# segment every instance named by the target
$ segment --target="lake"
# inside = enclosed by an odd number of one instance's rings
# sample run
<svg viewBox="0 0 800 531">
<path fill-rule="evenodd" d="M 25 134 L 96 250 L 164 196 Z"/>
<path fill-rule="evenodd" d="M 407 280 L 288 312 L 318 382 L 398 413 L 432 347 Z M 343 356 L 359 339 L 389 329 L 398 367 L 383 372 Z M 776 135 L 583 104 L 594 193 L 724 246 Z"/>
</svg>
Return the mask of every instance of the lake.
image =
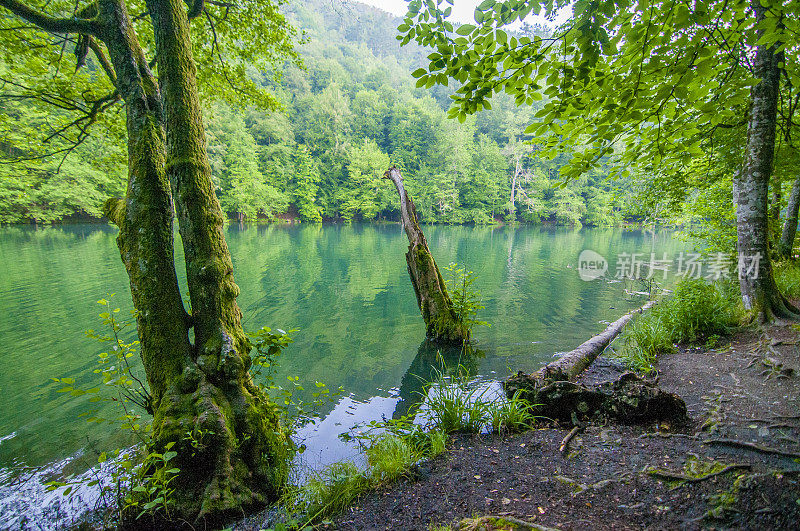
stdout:
<svg viewBox="0 0 800 531">
<path fill-rule="evenodd" d="M 232 254 L 246 331 L 267 327 L 296 330 L 295 341 L 285 352 L 277 378 L 297 374 L 308 385 L 320 380 L 332 388 L 343 386 L 344 394 L 322 411 L 322 419 L 302 432 L 307 447 L 304 464 L 314 468 L 353 455 L 353 450 L 336 437 L 356 423 L 401 414 L 421 389 L 417 373 L 425 376 L 432 353 L 422 347 L 425 330 L 404 263 L 407 240 L 399 225 L 298 225 L 226 226 L 226 236 Z M 87 329 L 100 329 L 98 300 L 114 292 L 113 303 L 126 316 L 132 308 L 127 278 L 115 244 L 116 228 L 87 224 L 44 228 L 0 227 L 0 469 L 0 515 L 9 507 L 25 507 L 24 497 L 39 496 L 35 504 L 46 503 L 39 484 L 42 470 L 79 470 L 96 461 L 96 452 L 125 444 L 104 424 L 89 424 L 78 415 L 92 410 L 85 398 L 71 399 L 60 392 L 50 377 L 72 377 L 89 387 L 95 385 L 94 370 L 102 346 L 85 335 Z M 478 317 L 492 325 L 474 329 L 475 344 L 482 354 L 472 362 L 478 379 L 494 380 L 517 370 L 533 371 L 552 358 L 554 352 L 570 350 L 643 301 L 624 292 L 642 288 L 629 281 L 583 280 L 578 271 L 578 255 L 589 248 L 612 262 L 622 253 L 675 257 L 689 246 L 670 233 L 620 229 L 573 229 L 532 227 L 478 227 L 424 226 L 432 253 L 441 268 L 454 261 L 475 272 L 484 307 Z M 7 515 L 0 525 L 21 523 Z M 20 470 L 32 478 L 21 483 Z"/>
</svg>

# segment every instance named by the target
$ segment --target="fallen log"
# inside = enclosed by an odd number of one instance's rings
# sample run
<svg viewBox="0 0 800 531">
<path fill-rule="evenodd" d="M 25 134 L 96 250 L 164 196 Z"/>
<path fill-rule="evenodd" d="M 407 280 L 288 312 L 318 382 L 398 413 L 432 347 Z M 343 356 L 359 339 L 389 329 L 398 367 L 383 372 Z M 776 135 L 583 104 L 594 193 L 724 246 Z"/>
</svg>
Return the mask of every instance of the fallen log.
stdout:
<svg viewBox="0 0 800 531">
<path fill-rule="evenodd" d="M 621 332 L 626 324 L 636 315 L 642 313 L 655 305 L 657 301 L 653 300 L 648 302 L 641 307 L 624 315 L 611 324 L 602 332 L 583 343 L 575 349 L 561 356 L 538 371 L 534 376 L 550 381 L 573 381 L 588 368 L 591 364 Z"/>
<path fill-rule="evenodd" d="M 458 317 L 438 267 L 430 252 L 424 234 L 419 225 L 416 210 L 413 201 L 404 188 L 402 175 L 397 167 L 390 167 L 383 176 L 394 183 L 400 198 L 401 221 L 410 244 L 406 256 L 408 271 L 421 313 L 426 326 L 426 334 L 428 339 L 435 342 L 458 345 L 465 343 L 470 339 L 470 330 Z"/>
<path fill-rule="evenodd" d="M 662 420 L 680 421 L 687 417 L 687 409 L 682 399 L 676 395 L 662 391 L 656 384 L 629 372 L 623 374 L 616 380 L 589 387 L 574 382 L 619 334 L 633 316 L 652 307 L 656 301 L 649 301 L 640 308 L 626 314 L 611 324 L 602 332 L 533 374 L 527 374 L 521 371 L 502 382 L 507 397 L 519 396 L 533 404 L 533 414 L 543 416 L 564 423 L 575 424 L 583 420 L 598 418 L 612 419 L 625 423 L 637 423 Z"/>
</svg>

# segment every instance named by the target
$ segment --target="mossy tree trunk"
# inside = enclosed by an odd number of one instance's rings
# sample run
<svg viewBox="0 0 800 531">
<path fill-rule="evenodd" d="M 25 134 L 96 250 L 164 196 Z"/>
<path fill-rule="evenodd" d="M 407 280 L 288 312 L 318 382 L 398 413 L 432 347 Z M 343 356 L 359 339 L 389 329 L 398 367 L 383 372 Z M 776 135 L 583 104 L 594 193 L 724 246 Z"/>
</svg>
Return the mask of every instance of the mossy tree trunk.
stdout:
<svg viewBox="0 0 800 531">
<path fill-rule="evenodd" d="M 163 450 L 170 442 L 179 455 L 169 464 L 181 470 L 169 486 L 175 490 L 170 517 L 210 528 L 245 510 L 276 499 L 288 476 L 288 440 L 278 421 L 277 409 L 250 379 L 250 343 L 242 330 L 230 255 L 223 234 L 223 216 L 211 182 L 185 6 L 178 0 L 153 0 L 147 3 L 155 32 L 159 80 L 151 72 L 123 0 L 99 0 L 70 18 L 55 18 L 35 10 L 16 0 L 0 0 L 0 4 L 21 18 L 51 33 L 75 35 L 91 49 L 126 105 L 129 168 L 126 198 L 107 201 L 103 212 L 119 227 L 118 246 L 130 280 L 145 371 L 150 389 L 156 450 Z M 184 309 L 174 264 L 173 197 L 176 204 L 186 259 L 187 278 L 193 313 L 190 317 Z M 188 7 L 194 16 L 202 12 L 201 0 Z M 189 332 L 193 326 L 196 343 L 191 344 Z"/>
<path fill-rule="evenodd" d="M 183 442 L 178 458 L 181 469 L 176 486 L 178 507 L 183 517 L 203 519 L 213 524 L 225 518 L 276 499 L 288 477 L 287 437 L 280 427 L 276 408 L 253 383 L 249 373 L 251 345 L 241 326 L 241 312 L 236 302 L 239 290 L 234 281 L 232 262 L 223 232 L 224 216 L 213 188 L 189 31 L 189 19 L 184 2 L 177 0 L 148 0 L 147 5 L 153 24 L 166 121 L 166 175 L 172 187 L 184 250 L 195 337 L 194 359 L 173 382 L 168 403 L 156 412 L 154 430 L 156 441 L 161 444 L 177 441 Z M 193 452 L 182 436 L 199 428 L 205 433 L 201 452 Z M 203 7 L 195 4 L 190 10 L 199 14 Z"/>
<path fill-rule="evenodd" d="M 107 46 L 110 61 L 115 73 L 115 85 L 127 106 L 126 121 L 128 140 L 128 186 L 125 200 L 112 199 L 106 202 L 104 212 L 120 229 L 117 240 L 123 262 L 128 272 L 134 306 L 137 310 L 137 321 L 142 357 L 152 398 L 151 408 L 157 410 L 170 380 L 181 372 L 191 356 L 189 336 L 189 319 L 183 305 L 174 265 L 173 210 L 169 183 L 164 173 L 165 157 L 165 144 L 160 91 L 133 30 L 131 20 L 124 3 L 116 0 L 101 0 L 98 4 L 98 21 L 102 29 L 100 36 Z"/>
<path fill-rule="evenodd" d="M 781 257 L 787 258 L 791 256 L 798 225 L 798 212 L 800 209 L 800 177 L 794 180 L 788 199 L 786 218 L 783 226 L 778 250 Z"/>
<path fill-rule="evenodd" d="M 385 172 L 384 177 L 393 182 L 399 194 L 402 224 L 409 241 L 409 246 L 406 258 L 409 274 L 426 328 L 427 337 L 432 341 L 460 345 L 469 340 L 471 331 L 458 318 L 444 281 L 428 247 L 424 234 L 419 225 L 416 210 L 412 199 L 405 190 L 401 173 L 395 166 Z"/>
<path fill-rule="evenodd" d="M 778 290 L 774 280 L 769 252 L 768 185 L 772 173 L 775 142 L 780 71 L 775 46 L 769 47 L 763 44 L 758 44 L 754 59 L 754 75 L 759 81 L 751 90 L 751 103 L 748 120 L 748 129 L 743 168 L 734 178 L 734 198 L 736 205 L 737 233 L 737 247 L 740 263 L 740 288 L 744 305 L 762 323 L 782 318 L 798 318 L 800 314 Z M 752 7 L 759 22 L 765 19 L 766 8 L 757 0 L 753 0 Z M 758 35 L 762 36 L 765 30 L 759 28 Z"/>
</svg>

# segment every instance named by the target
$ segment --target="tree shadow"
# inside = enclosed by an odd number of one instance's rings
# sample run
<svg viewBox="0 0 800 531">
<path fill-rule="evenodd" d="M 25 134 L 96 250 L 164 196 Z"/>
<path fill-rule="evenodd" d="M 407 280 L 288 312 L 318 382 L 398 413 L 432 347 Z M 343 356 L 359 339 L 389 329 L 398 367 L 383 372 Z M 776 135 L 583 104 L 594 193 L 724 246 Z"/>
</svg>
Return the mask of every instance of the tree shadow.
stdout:
<svg viewBox="0 0 800 531">
<path fill-rule="evenodd" d="M 425 339 L 420 345 L 416 356 L 401 380 L 399 395 L 400 400 L 397 404 L 393 414 L 393 419 L 398 419 L 407 415 L 423 402 L 429 384 L 443 376 L 461 371 L 471 375 L 476 374 L 478 367 L 478 360 L 485 356 L 484 352 L 467 344 L 459 347 L 443 346 Z"/>
</svg>

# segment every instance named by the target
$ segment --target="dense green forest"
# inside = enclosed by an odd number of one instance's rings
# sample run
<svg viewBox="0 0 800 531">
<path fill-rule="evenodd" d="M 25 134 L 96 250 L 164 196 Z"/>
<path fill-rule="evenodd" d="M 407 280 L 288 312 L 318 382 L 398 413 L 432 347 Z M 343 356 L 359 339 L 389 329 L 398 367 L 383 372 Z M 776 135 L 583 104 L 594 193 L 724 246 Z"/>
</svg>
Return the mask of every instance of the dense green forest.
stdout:
<svg viewBox="0 0 800 531">
<path fill-rule="evenodd" d="M 548 222 L 570 225 L 609 225 L 645 216 L 630 179 L 608 180 L 601 168 L 563 185 L 559 170 L 567 156 L 548 159 L 537 156 L 538 147 L 524 131 L 541 105 L 517 106 L 511 97 L 497 96 L 492 109 L 460 122 L 446 118 L 451 91 L 448 87 L 416 88 L 411 72 L 424 63 L 427 52 L 414 44 L 401 47 L 394 36 L 401 19 L 359 3 L 314 0 L 288 4 L 287 17 L 305 33 L 305 43 L 299 47 L 303 67 L 288 61 L 280 72 L 249 72 L 254 80 L 270 89 L 282 103 L 283 110 L 269 113 L 207 98 L 206 113 L 209 150 L 218 197 L 231 220 L 247 220 L 287 218 L 309 221 L 334 220 L 349 221 L 398 219 L 399 211 L 392 184 L 380 178 L 390 164 L 399 166 L 424 222 L 485 224 L 500 221 Z M 0 189 L 0 223 L 65 221 L 73 217 L 101 217 L 101 206 L 106 197 L 123 195 L 126 179 L 123 116 L 116 111 L 100 118 L 88 128 L 92 133 L 73 150 L 75 137 L 61 134 L 41 101 L 15 99 L 14 83 L 6 82 L 0 104 Z M 542 28 L 525 27 L 523 33 L 542 32 Z"/>
</svg>

